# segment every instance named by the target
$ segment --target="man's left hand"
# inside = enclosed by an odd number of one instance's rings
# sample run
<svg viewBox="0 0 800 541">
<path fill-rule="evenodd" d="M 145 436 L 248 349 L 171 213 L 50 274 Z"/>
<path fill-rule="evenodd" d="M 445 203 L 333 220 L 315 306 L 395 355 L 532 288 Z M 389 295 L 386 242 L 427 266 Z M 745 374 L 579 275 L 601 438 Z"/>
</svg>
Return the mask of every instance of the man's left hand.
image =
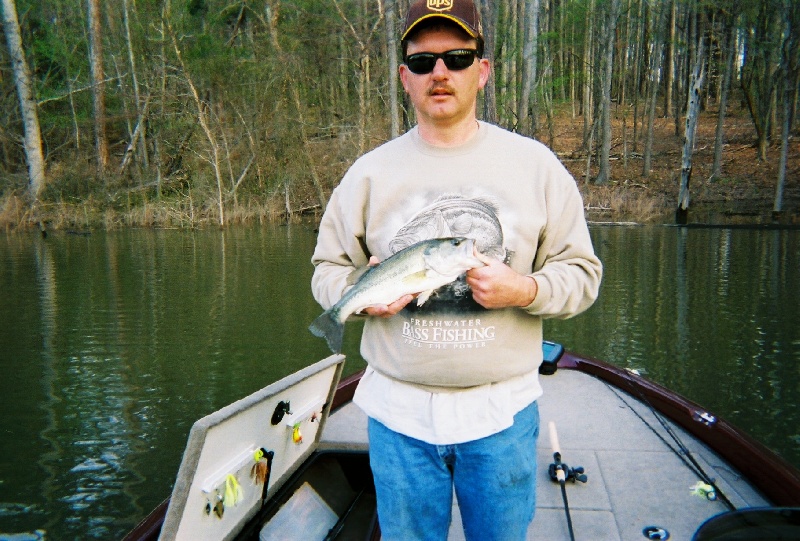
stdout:
<svg viewBox="0 0 800 541">
<path fill-rule="evenodd" d="M 468 270 L 466 281 L 471 288 L 474 300 L 486 308 L 491 309 L 511 307 L 525 307 L 532 303 L 538 293 L 538 285 L 533 277 L 521 274 L 502 262 L 481 254 L 476 249 L 475 254 L 486 266 Z"/>
</svg>

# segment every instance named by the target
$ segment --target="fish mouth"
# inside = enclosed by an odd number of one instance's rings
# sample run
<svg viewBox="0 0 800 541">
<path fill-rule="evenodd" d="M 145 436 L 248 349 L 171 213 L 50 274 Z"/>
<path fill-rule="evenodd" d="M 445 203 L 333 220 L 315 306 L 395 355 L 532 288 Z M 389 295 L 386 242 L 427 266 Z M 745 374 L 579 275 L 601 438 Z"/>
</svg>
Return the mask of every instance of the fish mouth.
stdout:
<svg viewBox="0 0 800 541">
<path fill-rule="evenodd" d="M 466 238 L 464 242 L 466 251 L 470 260 L 478 267 L 485 266 L 485 263 L 478 258 L 475 254 L 476 252 L 480 253 L 477 249 L 477 245 L 475 239 L 471 238 Z"/>
</svg>

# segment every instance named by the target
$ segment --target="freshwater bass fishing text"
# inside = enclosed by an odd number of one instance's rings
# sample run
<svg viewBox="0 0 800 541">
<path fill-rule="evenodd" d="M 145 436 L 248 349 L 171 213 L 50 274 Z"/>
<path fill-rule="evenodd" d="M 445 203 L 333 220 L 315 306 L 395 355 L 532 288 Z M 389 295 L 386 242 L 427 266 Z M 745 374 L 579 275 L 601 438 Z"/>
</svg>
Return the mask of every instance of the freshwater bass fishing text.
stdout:
<svg viewBox="0 0 800 541">
<path fill-rule="evenodd" d="M 417 347 L 425 347 L 433 349 L 466 349 L 486 347 L 487 342 L 495 340 L 495 326 L 485 326 L 481 324 L 481 318 L 456 320 L 447 320 L 412 318 L 408 321 L 403 323 L 403 335 L 405 343 Z"/>
</svg>

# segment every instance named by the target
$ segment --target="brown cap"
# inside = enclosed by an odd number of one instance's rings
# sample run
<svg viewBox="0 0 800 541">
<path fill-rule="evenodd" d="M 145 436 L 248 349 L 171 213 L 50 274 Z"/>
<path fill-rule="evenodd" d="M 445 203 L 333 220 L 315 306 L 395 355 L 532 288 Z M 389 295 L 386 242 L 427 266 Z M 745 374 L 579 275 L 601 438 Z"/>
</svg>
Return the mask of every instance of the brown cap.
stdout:
<svg viewBox="0 0 800 541">
<path fill-rule="evenodd" d="M 479 12 L 472 0 L 416 0 L 409 8 L 404 29 L 400 40 L 406 40 L 411 32 L 422 22 L 435 18 L 442 18 L 452 21 L 460 27 L 471 37 L 483 42 L 482 27 Z"/>
</svg>

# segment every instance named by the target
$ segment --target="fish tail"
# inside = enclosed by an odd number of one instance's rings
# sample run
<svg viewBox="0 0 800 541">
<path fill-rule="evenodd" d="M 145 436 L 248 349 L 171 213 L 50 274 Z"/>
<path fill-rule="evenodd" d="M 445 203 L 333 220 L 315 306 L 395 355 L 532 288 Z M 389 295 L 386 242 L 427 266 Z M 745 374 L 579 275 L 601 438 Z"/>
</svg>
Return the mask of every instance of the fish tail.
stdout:
<svg viewBox="0 0 800 541">
<path fill-rule="evenodd" d="M 314 320 L 309 327 L 310 332 L 318 337 L 324 337 L 330 349 L 335 353 L 341 353 L 344 330 L 344 325 L 338 321 L 332 312 L 328 310 Z"/>
</svg>

